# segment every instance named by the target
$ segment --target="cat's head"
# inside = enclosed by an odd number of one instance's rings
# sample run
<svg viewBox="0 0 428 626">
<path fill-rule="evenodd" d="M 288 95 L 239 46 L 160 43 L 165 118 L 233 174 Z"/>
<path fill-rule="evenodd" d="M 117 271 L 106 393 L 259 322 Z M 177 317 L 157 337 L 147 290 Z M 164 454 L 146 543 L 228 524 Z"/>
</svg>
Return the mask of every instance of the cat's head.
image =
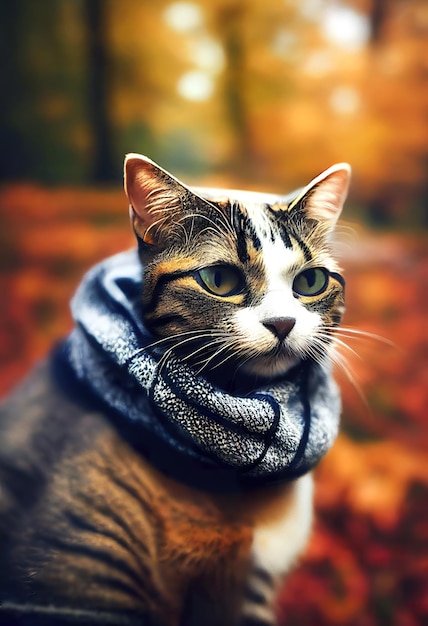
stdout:
<svg viewBox="0 0 428 626">
<path fill-rule="evenodd" d="M 146 325 L 163 346 L 189 362 L 191 366 L 224 387 L 235 380 L 252 379 L 270 379 L 283 375 L 302 359 L 322 360 L 328 354 L 333 328 L 339 324 L 344 310 L 344 282 L 331 253 L 330 237 L 346 197 L 351 169 L 347 164 L 335 165 L 324 172 L 299 193 L 286 197 L 254 193 L 189 188 L 147 158 L 131 153 L 125 160 L 125 189 L 130 202 L 131 220 L 139 242 L 140 255 L 144 265 L 143 312 Z"/>
</svg>

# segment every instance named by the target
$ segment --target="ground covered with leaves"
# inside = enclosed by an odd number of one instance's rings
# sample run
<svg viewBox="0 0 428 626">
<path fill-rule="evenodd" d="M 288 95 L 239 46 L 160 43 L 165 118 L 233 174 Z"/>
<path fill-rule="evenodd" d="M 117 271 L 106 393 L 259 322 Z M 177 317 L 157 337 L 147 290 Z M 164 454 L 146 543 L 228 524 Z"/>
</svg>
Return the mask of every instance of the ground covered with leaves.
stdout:
<svg viewBox="0 0 428 626">
<path fill-rule="evenodd" d="M 316 516 L 313 536 L 303 562 L 289 578 L 279 601 L 280 623 L 289 626 L 319 626 L 328 625 L 367 626 L 383 625 L 418 626 L 428 622 L 428 427 L 428 335 L 425 328 L 428 315 L 428 238 L 423 235 L 402 235 L 356 231 L 342 251 L 347 285 L 347 312 L 343 326 L 362 330 L 384 338 L 349 338 L 347 342 L 357 355 L 344 348 L 351 369 L 354 385 L 338 370 L 344 403 L 342 431 L 334 447 L 317 469 Z M 126 215 L 126 201 L 121 190 L 48 190 L 34 186 L 5 187 L 0 192 L 0 275 L 2 300 L 0 310 L 0 392 L 2 396 L 71 326 L 68 302 L 84 271 L 95 262 L 134 243 Z"/>
</svg>

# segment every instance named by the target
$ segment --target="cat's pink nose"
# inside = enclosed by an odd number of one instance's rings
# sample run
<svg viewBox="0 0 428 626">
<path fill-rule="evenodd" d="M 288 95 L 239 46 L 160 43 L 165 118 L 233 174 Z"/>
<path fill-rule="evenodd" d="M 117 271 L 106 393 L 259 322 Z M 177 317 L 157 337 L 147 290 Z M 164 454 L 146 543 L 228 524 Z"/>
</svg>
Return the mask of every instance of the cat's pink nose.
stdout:
<svg viewBox="0 0 428 626">
<path fill-rule="evenodd" d="M 297 319 L 290 317 L 281 317 L 279 318 L 275 318 L 267 319 L 263 321 L 263 325 L 269 330 L 281 341 L 286 338 L 295 325 Z"/>
</svg>

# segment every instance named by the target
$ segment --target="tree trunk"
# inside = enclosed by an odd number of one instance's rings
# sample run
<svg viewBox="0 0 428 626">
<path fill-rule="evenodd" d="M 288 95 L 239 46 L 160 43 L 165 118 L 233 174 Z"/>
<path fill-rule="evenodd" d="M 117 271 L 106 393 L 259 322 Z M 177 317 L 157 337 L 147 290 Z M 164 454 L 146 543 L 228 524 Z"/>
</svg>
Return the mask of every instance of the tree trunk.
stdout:
<svg viewBox="0 0 428 626">
<path fill-rule="evenodd" d="M 221 8 L 217 16 L 217 26 L 218 34 L 222 41 L 226 59 L 226 68 L 224 76 L 224 98 L 227 115 L 232 133 L 232 149 L 230 170 L 239 177 L 250 177 L 253 173 L 254 156 L 250 130 L 251 125 L 248 116 L 248 111 L 245 98 L 246 91 L 245 78 L 247 74 L 245 45 L 243 29 L 248 8 L 244 0 L 238 0 L 233 3 Z"/>
<path fill-rule="evenodd" d="M 110 74 L 111 69 L 106 28 L 106 21 L 108 5 L 104 0 L 84 0 L 83 6 L 88 35 L 88 115 L 93 135 L 93 156 L 92 181 L 101 183 L 114 181 L 118 179 L 121 171 L 115 163 L 112 136 L 112 129 L 109 110 Z"/>
<path fill-rule="evenodd" d="M 370 13 L 370 17 L 371 31 L 370 40 L 373 45 L 377 45 L 381 42 L 382 36 L 382 29 L 388 13 L 388 7 L 391 3 L 391 0 L 372 0 L 372 9 Z"/>
</svg>

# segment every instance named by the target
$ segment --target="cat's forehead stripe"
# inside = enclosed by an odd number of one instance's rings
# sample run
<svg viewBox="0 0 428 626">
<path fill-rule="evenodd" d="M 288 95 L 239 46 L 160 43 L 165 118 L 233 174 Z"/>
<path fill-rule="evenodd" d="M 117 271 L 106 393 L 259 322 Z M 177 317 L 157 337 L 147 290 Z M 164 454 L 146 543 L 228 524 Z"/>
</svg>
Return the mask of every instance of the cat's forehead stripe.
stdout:
<svg viewBox="0 0 428 626">
<path fill-rule="evenodd" d="M 231 213 L 233 221 L 233 226 L 237 234 L 237 253 L 239 258 L 242 263 L 247 263 L 250 258 L 249 244 L 251 244 L 252 248 L 257 252 L 261 250 L 262 246 L 261 238 L 254 223 L 243 208 L 241 204 L 233 203 L 231 209 Z"/>
<path fill-rule="evenodd" d="M 280 229 L 279 233 L 282 240 L 286 248 L 292 248 L 292 243 L 290 234 L 284 229 Z"/>
<path fill-rule="evenodd" d="M 271 231 L 271 223 L 267 216 L 266 211 L 266 203 L 248 203 L 250 202 L 240 205 L 255 227 L 258 231 L 264 234 L 267 230 Z"/>
<path fill-rule="evenodd" d="M 312 254 L 310 249 L 308 245 L 301 239 L 295 235 L 293 237 L 297 243 L 303 254 L 305 261 L 308 262 L 312 260 Z"/>
<path fill-rule="evenodd" d="M 248 203 L 239 205 L 239 211 L 235 212 L 239 215 L 238 228 L 238 233 L 244 233 L 246 237 L 238 237 L 238 246 L 241 250 L 240 259 L 244 260 L 244 251 L 246 260 L 250 254 L 249 248 L 252 247 L 254 251 L 259 251 L 263 248 L 269 247 L 278 240 L 281 240 L 284 247 L 289 250 L 293 250 L 297 247 L 301 252 L 305 262 L 310 262 L 313 257 L 309 246 L 300 238 L 296 232 L 290 232 L 278 218 L 279 208 L 275 209 L 270 205 L 258 203 Z M 280 211 L 283 213 L 286 207 L 282 206 Z"/>
<path fill-rule="evenodd" d="M 286 248 L 293 249 L 293 240 L 303 253 L 304 259 L 307 263 L 313 259 L 310 248 L 295 232 L 291 232 L 279 218 L 286 215 L 286 205 L 263 205 L 254 203 L 245 205 L 245 207 L 256 231 L 262 240 L 269 240 L 272 242 L 279 236 L 282 240 Z"/>
</svg>

